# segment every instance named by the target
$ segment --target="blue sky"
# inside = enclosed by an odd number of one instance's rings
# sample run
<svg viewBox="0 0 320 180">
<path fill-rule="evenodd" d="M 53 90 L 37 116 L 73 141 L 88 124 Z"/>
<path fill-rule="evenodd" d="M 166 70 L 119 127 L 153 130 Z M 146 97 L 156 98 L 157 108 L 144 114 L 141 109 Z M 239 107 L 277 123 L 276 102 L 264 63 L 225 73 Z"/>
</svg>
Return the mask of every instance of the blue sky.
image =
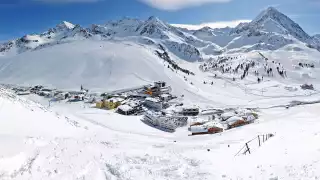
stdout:
<svg viewBox="0 0 320 180">
<path fill-rule="evenodd" d="M 288 16 L 301 25 L 303 29 L 310 34 L 320 33 L 320 25 L 318 20 L 320 17 L 320 0 L 0 0 L 0 23 L 1 21 L 0 36 L 0 40 L 7 40 L 29 34 L 42 32 L 64 20 L 84 26 L 88 26 L 92 24 L 100 24 L 110 20 L 114 20 L 119 19 L 125 16 L 143 19 L 153 15 L 158 17 L 163 20 L 175 24 L 189 24 L 198 25 L 204 23 L 209 23 L 213 26 L 234 25 L 234 22 L 253 19 L 260 11 L 269 6 L 273 6 Z"/>
</svg>

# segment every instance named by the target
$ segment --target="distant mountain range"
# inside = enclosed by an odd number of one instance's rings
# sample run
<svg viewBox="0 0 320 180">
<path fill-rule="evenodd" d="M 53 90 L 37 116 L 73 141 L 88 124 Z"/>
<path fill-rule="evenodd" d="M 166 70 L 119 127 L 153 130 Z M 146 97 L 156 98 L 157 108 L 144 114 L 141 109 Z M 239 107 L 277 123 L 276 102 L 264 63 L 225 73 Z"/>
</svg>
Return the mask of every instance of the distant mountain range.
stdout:
<svg viewBox="0 0 320 180">
<path fill-rule="evenodd" d="M 288 17 L 274 8 L 270 7 L 263 11 L 253 20 L 249 23 L 242 23 L 234 28 L 224 28 L 214 29 L 207 27 L 197 30 L 189 30 L 175 27 L 155 17 L 151 17 L 146 20 L 142 20 L 126 18 L 116 21 L 112 21 L 102 25 L 96 25 L 86 28 L 65 21 L 53 28 L 40 34 L 25 35 L 24 37 L 4 43 L 0 45 L 0 52 L 4 55 L 13 55 L 22 53 L 28 51 L 32 51 L 60 44 L 87 39 L 98 40 L 117 40 L 132 41 L 147 46 L 156 46 L 161 50 L 168 51 L 180 58 L 189 61 L 201 61 L 206 55 L 217 55 L 226 52 L 247 52 L 255 50 L 275 50 L 289 44 L 302 43 L 311 48 L 315 48 L 320 50 L 320 35 L 310 36 L 296 23 Z"/>
</svg>

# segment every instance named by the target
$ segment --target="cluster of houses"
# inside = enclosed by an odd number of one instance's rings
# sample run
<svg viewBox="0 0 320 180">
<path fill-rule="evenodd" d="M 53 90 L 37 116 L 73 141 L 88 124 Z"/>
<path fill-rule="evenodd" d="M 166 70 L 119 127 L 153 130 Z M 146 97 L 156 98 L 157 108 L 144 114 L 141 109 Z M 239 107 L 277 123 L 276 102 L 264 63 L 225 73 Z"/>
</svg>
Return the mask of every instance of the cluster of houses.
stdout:
<svg viewBox="0 0 320 180">
<path fill-rule="evenodd" d="M 183 104 L 171 101 L 177 98 L 177 97 L 171 94 L 172 88 L 165 83 L 167 82 L 159 81 L 152 85 L 143 87 L 143 88 L 128 92 L 124 92 L 113 94 L 106 94 L 104 98 L 96 103 L 96 107 L 99 108 L 111 110 L 114 109 L 117 113 L 125 115 L 143 115 L 142 120 L 146 123 L 160 129 L 172 131 L 179 127 L 187 126 L 189 116 L 197 116 L 199 113 L 199 108 L 195 107 L 183 107 Z"/>
<path fill-rule="evenodd" d="M 248 109 L 236 109 L 238 110 L 231 109 L 223 110 L 217 109 L 213 109 L 215 110 L 209 110 L 203 111 L 199 117 L 193 122 L 190 124 L 189 131 L 191 131 L 191 135 L 210 134 L 220 133 L 227 130 L 238 127 L 246 125 L 252 123 L 257 119 L 258 119 L 258 115 L 255 111 Z"/>
<path fill-rule="evenodd" d="M 42 86 L 36 86 L 28 88 L 11 88 L 19 95 L 26 95 L 31 93 L 50 98 L 50 101 L 59 101 L 64 100 L 67 102 L 75 102 L 82 101 L 90 103 L 95 103 L 95 107 L 100 109 L 113 110 L 117 113 L 128 116 L 137 115 L 143 115 L 142 121 L 149 125 L 159 129 L 173 131 L 178 128 L 190 125 L 189 129 L 192 135 L 205 134 L 210 134 L 219 133 L 229 129 L 245 125 L 253 122 L 259 116 L 252 110 L 241 110 L 227 109 L 229 110 L 214 109 L 204 110 L 200 111 L 200 108 L 196 106 L 186 106 L 175 96 L 171 94 L 172 89 L 165 82 L 159 81 L 151 85 L 143 86 L 139 88 L 134 88 L 118 91 L 111 93 L 103 93 L 89 94 L 88 91 L 81 87 L 81 91 L 69 91 L 67 92 L 54 89 L 46 88 Z M 191 119 L 195 119 L 194 121 L 190 122 Z"/>
<path fill-rule="evenodd" d="M 161 81 L 157 81 L 159 82 L 154 82 L 154 84 L 149 86 L 145 86 L 141 88 L 133 90 L 124 91 L 119 93 L 105 93 L 103 99 L 96 102 L 96 107 L 103 109 L 111 110 L 115 109 L 117 113 L 125 115 L 139 115 L 144 112 L 143 107 L 156 111 L 160 111 L 169 107 L 168 102 L 176 97 L 170 94 L 171 90 L 171 87 L 166 85 L 166 83 Z"/>
<path fill-rule="evenodd" d="M 88 90 L 81 88 L 81 90 L 79 91 L 64 91 L 58 90 L 54 88 L 50 88 L 39 85 L 35 85 L 37 86 L 29 87 L 7 87 L 14 91 L 17 95 L 27 95 L 34 94 L 50 99 L 51 102 L 57 101 L 61 101 L 65 100 L 69 102 L 74 102 L 85 101 L 89 99 L 89 98 L 93 99 L 93 97 L 92 96 L 88 94 Z"/>
</svg>

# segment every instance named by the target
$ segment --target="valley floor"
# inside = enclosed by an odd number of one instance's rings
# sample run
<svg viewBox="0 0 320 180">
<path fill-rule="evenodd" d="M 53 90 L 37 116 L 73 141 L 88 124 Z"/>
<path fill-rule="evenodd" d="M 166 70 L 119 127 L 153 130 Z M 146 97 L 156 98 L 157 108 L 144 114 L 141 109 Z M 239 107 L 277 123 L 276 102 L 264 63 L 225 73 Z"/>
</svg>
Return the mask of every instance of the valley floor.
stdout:
<svg viewBox="0 0 320 180">
<path fill-rule="evenodd" d="M 27 98 L 40 103 L 42 106 L 22 98 L 16 97 L 8 92 L 1 92 L 0 115 L 0 178 L 5 180 L 14 179 L 57 179 L 83 179 L 94 180 L 117 179 L 208 179 L 320 179 L 320 137 L 319 104 L 293 107 L 289 109 L 282 108 L 276 108 L 261 110 L 261 118 L 253 124 L 231 130 L 221 134 L 197 136 L 188 136 L 187 127 L 181 128 L 173 133 L 164 132 L 144 124 L 139 117 L 132 117 L 122 116 L 109 111 L 95 109 L 81 103 L 76 104 L 56 103 L 47 109 L 49 101 L 32 95 Z M 248 140 L 267 133 L 275 134 L 258 149 L 258 142 L 250 143 L 251 154 L 235 156 Z"/>
</svg>

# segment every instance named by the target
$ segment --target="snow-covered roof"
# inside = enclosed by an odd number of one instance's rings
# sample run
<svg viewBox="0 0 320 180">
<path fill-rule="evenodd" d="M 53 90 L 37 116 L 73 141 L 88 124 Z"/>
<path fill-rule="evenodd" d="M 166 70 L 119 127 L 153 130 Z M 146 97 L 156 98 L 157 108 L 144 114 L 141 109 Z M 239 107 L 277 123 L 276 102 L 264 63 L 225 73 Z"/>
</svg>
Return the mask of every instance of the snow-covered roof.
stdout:
<svg viewBox="0 0 320 180">
<path fill-rule="evenodd" d="M 232 112 L 226 112 L 221 115 L 222 118 L 226 118 L 234 116 L 234 113 Z"/>
<path fill-rule="evenodd" d="M 232 117 L 231 117 L 225 121 L 229 123 L 234 123 L 240 120 L 244 120 L 243 119 L 242 117 L 234 116 Z"/>
<path fill-rule="evenodd" d="M 119 97 L 114 97 L 110 99 L 107 100 L 110 101 L 116 102 L 120 102 L 124 101 L 124 99 Z"/>
<path fill-rule="evenodd" d="M 208 132 L 208 129 L 203 126 L 191 126 L 191 132 L 194 133 L 201 133 Z"/>
<path fill-rule="evenodd" d="M 148 97 L 147 96 L 146 101 L 148 101 L 152 102 L 157 103 L 161 102 L 159 99 L 155 98 Z"/>
<path fill-rule="evenodd" d="M 161 113 L 152 111 L 151 110 L 147 110 L 146 112 L 145 110 L 145 115 L 150 116 L 157 117 L 161 116 Z"/>
<path fill-rule="evenodd" d="M 168 94 L 163 94 L 159 96 L 165 98 L 167 97 L 170 97 L 172 95 Z"/>
<path fill-rule="evenodd" d="M 121 108 L 121 110 L 126 112 L 127 111 L 133 110 L 133 108 L 131 106 L 127 105 L 122 105 L 118 107 L 120 110 Z"/>
<path fill-rule="evenodd" d="M 185 109 L 198 109 L 200 108 L 195 105 L 183 105 L 182 108 Z"/>
<path fill-rule="evenodd" d="M 126 100 L 122 102 L 124 104 L 129 106 L 134 107 L 138 106 L 140 103 L 141 102 L 130 100 Z"/>
<path fill-rule="evenodd" d="M 223 125 L 221 123 L 213 121 L 210 121 L 202 125 L 205 127 L 209 128 L 216 127 L 223 128 Z"/>
</svg>

